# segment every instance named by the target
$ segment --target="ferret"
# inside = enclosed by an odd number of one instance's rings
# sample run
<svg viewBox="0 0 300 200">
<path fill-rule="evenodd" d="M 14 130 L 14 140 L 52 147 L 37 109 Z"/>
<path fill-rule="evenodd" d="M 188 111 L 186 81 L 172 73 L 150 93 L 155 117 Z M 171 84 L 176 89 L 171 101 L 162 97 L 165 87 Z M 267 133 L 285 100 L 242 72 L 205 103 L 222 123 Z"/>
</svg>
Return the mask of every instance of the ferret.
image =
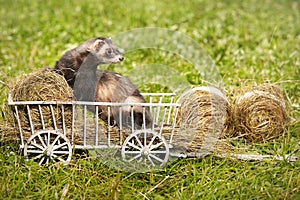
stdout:
<svg viewBox="0 0 300 200">
<path fill-rule="evenodd" d="M 98 65 L 103 64 L 111 64 L 120 62 L 124 60 L 124 58 L 118 49 L 113 43 L 111 39 L 101 37 L 88 40 L 77 47 L 66 52 L 56 63 L 54 70 L 64 76 L 70 87 L 72 87 L 74 91 L 74 99 L 78 101 L 101 102 L 112 102 L 135 103 L 145 103 L 145 100 L 139 91 L 129 79 L 117 73 L 106 70 L 97 70 Z M 152 118 L 149 107 L 133 106 L 134 127 L 139 128 L 143 126 L 150 128 L 152 125 Z M 122 125 L 127 127 L 131 126 L 131 108 L 125 105 L 122 109 Z M 115 125 L 120 126 L 119 122 L 120 118 L 119 107 L 113 106 L 110 113 L 110 125 Z M 107 106 L 99 106 L 99 117 L 106 122 L 108 122 L 108 111 Z M 95 112 L 95 106 L 87 106 L 90 111 Z"/>
</svg>

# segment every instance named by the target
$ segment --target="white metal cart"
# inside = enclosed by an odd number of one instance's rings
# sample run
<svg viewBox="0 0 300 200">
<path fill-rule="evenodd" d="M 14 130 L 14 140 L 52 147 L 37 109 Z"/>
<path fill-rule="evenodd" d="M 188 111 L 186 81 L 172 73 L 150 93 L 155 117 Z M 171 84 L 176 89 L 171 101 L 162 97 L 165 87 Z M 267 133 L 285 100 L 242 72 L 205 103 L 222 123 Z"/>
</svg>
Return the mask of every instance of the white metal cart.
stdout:
<svg viewBox="0 0 300 200">
<path fill-rule="evenodd" d="M 71 159 L 73 149 L 100 149 L 114 148 L 119 149 L 123 160 L 126 161 L 142 160 L 152 166 L 161 166 L 168 162 L 172 146 L 172 140 L 174 132 L 178 129 L 177 120 L 176 120 L 180 104 L 175 102 L 175 93 L 145 93 L 144 96 L 148 103 L 123 103 L 101 102 L 86 102 L 72 101 L 68 102 L 50 101 L 13 101 L 10 94 L 8 100 L 8 104 L 13 113 L 14 123 L 20 135 L 20 147 L 23 151 L 26 158 L 38 162 L 40 165 L 55 162 L 68 163 Z M 125 106 L 131 109 L 131 115 L 132 123 L 130 127 L 122 127 L 122 117 L 117 118 L 121 120 L 118 126 L 111 126 L 109 121 L 105 124 L 99 117 L 99 106 L 106 107 L 108 115 L 108 121 L 114 107 L 121 110 Z M 134 122 L 133 109 L 137 106 L 142 107 L 143 111 L 143 119 L 145 122 L 145 110 L 150 109 L 153 122 L 151 127 L 135 127 Z M 95 106 L 95 113 L 87 111 L 89 106 Z M 118 113 L 122 116 L 122 111 Z"/>
</svg>

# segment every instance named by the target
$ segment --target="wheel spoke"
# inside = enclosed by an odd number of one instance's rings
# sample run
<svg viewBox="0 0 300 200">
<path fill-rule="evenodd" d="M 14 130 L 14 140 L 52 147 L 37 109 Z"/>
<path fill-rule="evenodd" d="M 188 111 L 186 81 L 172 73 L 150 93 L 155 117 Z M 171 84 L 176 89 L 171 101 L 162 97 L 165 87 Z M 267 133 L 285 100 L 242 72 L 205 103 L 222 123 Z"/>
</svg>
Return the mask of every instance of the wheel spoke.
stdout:
<svg viewBox="0 0 300 200">
<path fill-rule="evenodd" d="M 130 162 L 141 157 L 141 154 L 139 154 L 135 156 L 128 161 Z M 139 162 L 140 162 L 140 161 L 139 160 Z"/>
<path fill-rule="evenodd" d="M 53 151 L 53 154 L 69 154 L 69 151 Z"/>
<path fill-rule="evenodd" d="M 148 155 L 161 163 L 164 163 L 164 161 L 158 157 L 152 154 L 150 154 Z"/>
<path fill-rule="evenodd" d="M 166 154 L 168 152 L 166 151 L 152 151 L 149 153 L 154 154 Z"/>
<path fill-rule="evenodd" d="M 126 154 L 140 154 L 140 151 L 126 151 Z"/>
<path fill-rule="evenodd" d="M 135 137 L 141 148 L 142 146 L 143 148 L 143 145 L 139 138 L 135 135 Z"/>
<path fill-rule="evenodd" d="M 155 165 L 150 156 L 147 156 L 148 160 L 151 162 L 152 166 L 156 166 Z"/>
<path fill-rule="evenodd" d="M 45 156 L 43 156 L 40 161 L 39 164 L 39 165 L 43 165 L 42 164 L 45 158 Z"/>
<path fill-rule="evenodd" d="M 134 148 L 139 150 L 140 152 L 141 150 L 142 149 L 133 143 L 128 143 L 128 145 Z"/>
<path fill-rule="evenodd" d="M 156 136 L 154 136 L 154 138 L 153 136 L 151 140 L 148 145 L 150 148 L 156 138 Z"/>
<path fill-rule="evenodd" d="M 63 142 L 65 143 L 60 143 L 62 144 L 58 145 L 53 146 L 53 150 L 60 149 L 58 148 L 64 147 L 62 146 L 69 144 L 67 142 Z"/>
<path fill-rule="evenodd" d="M 137 161 L 140 163 L 144 160 L 143 157 L 139 157 L 141 158 Z"/>
<path fill-rule="evenodd" d="M 53 147 L 59 138 L 60 140 L 60 136 L 58 134 L 52 143 L 52 145 Z"/>
<path fill-rule="evenodd" d="M 44 156 L 44 154 L 40 154 L 32 158 L 29 159 L 34 160 L 35 160 L 39 159 Z M 27 154 L 27 156 L 28 156 L 28 155 Z"/>
<path fill-rule="evenodd" d="M 157 148 L 164 144 L 164 142 L 160 142 L 160 143 L 150 146 L 150 150 L 156 149 Z"/>
<path fill-rule="evenodd" d="M 31 143 L 31 145 L 28 145 L 28 148 L 31 149 L 35 148 L 35 147 L 43 151 L 45 148 L 41 146 L 40 145 L 35 143 Z"/>
<path fill-rule="evenodd" d="M 43 147 L 46 148 L 47 147 L 43 139 L 39 134 L 38 137 Z"/>
<path fill-rule="evenodd" d="M 44 151 L 34 150 L 27 150 L 27 153 L 40 154 L 44 153 L 42 152 Z"/>
<path fill-rule="evenodd" d="M 54 158 L 52 159 L 57 159 L 62 162 L 66 162 L 68 160 L 65 160 L 59 156 L 55 155 L 51 156 Z"/>
<path fill-rule="evenodd" d="M 44 141 L 47 147 L 49 145 L 48 142 L 48 138 L 46 133 L 43 134 L 44 138 Z"/>
</svg>

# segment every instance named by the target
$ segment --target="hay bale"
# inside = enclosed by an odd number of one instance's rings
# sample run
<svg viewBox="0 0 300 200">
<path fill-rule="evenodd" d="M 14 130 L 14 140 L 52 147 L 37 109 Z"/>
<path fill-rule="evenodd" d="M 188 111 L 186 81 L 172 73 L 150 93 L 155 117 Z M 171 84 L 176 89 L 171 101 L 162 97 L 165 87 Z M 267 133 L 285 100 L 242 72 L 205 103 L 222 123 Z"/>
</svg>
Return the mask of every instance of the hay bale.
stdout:
<svg viewBox="0 0 300 200">
<path fill-rule="evenodd" d="M 68 85 L 64 77 L 53 71 L 47 68 L 28 74 L 21 76 L 16 83 L 11 92 L 13 101 L 72 101 L 73 91 Z M 55 129 L 54 124 L 55 123 L 59 131 L 63 132 L 62 113 L 62 106 L 53 106 L 53 114 L 49 105 L 41 105 L 41 108 L 44 124 L 45 129 Z M 31 128 L 29 120 L 29 114 L 26 106 L 18 106 L 18 112 L 22 129 L 24 140 L 26 142 L 32 133 L 31 132 Z M 30 113 L 33 124 L 34 129 L 37 130 L 43 129 L 42 118 L 39 109 L 37 105 L 30 105 Z M 64 107 L 64 117 L 66 125 L 67 131 L 67 136 L 70 140 L 71 137 L 72 113 L 72 105 Z M 52 119 L 54 114 L 55 120 Z"/>
<path fill-rule="evenodd" d="M 229 103 L 226 97 L 219 89 L 212 87 L 206 87 L 197 87 L 190 90 L 185 93 L 180 97 L 179 102 L 181 105 L 178 118 L 179 127 L 179 131 L 174 134 L 174 145 L 183 147 L 187 152 L 193 152 L 207 154 L 213 150 L 220 137 L 225 135 L 224 130 L 228 130 L 230 118 L 229 115 Z"/>
<path fill-rule="evenodd" d="M 279 87 L 273 84 L 263 84 L 259 85 L 254 85 L 243 88 L 241 88 L 236 92 L 236 96 L 234 110 L 235 122 L 235 127 L 238 133 L 250 142 L 262 141 L 266 141 L 279 136 L 282 134 L 288 121 L 288 115 L 286 109 L 286 103 L 281 90 Z"/>
<path fill-rule="evenodd" d="M 53 71 L 47 68 L 28 74 L 22 75 L 18 80 L 14 86 L 12 90 L 12 97 L 14 101 L 71 101 L 73 96 L 72 88 L 69 87 L 64 77 Z"/>
<path fill-rule="evenodd" d="M 14 122 L 13 121 L 11 113 L 7 104 L 2 104 L 0 107 L 0 112 L 2 116 L 0 117 L 2 117 L 0 125 L 0 146 L 2 142 L 5 143 L 11 143 L 18 142 L 19 140 L 19 133 L 13 125 Z"/>
</svg>

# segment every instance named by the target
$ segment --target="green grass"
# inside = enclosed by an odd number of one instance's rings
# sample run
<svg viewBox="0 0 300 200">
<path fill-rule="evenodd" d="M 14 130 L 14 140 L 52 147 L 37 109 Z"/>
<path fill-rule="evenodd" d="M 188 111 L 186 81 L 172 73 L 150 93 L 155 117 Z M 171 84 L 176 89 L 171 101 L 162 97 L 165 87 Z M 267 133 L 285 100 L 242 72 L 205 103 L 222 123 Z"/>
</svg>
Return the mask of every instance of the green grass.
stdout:
<svg viewBox="0 0 300 200">
<path fill-rule="evenodd" d="M 13 84 L 19 75 L 31 72 L 45 66 L 54 66 L 55 62 L 69 48 L 90 38 L 100 36 L 113 37 L 121 33 L 135 28 L 152 27 L 160 27 L 179 32 L 197 42 L 203 48 L 214 62 L 225 89 L 230 93 L 245 82 L 259 83 L 266 82 L 278 83 L 283 90 L 286 98 L 291 107 L 292 124 L 281 138 L 267 143 L 247 144 L 239 144 L 250 151 L 266 154 L 278 155 L 293 154 L 300 156 L 299 144 L 300 136 L 300 23 L 300 1 L 284 0 L 210 1 L 206 0 L 192 1 L 141 1 L 137 4 L 134 0 L 114 1 L 81 0 L 77 1 L 28 1 L 18 0 L 4 1 L 0 0 L 0 80 Z M 70 165 L 64 166 L 39 166 L 35 163 L 25 162 L 23 156 L 19 155 L 16 144 L 1 143 L 0 152 L 0 194 L 2 199 L 165 199 L 300 199 L 300 161 L 292 163 L 285 161 L 272 161 L 256 162 L 221 159 L 213 155 L 203 159 L 180 159 L 160 171 L 144 173 L 130 173 L 119 171 L 105 165 L 93 158 L 78 159 L 75 155 Z M 162 65 L 173 71 L 170 76 L 176 75 L 180 82 L 187 80 L 191 85 L 206 83 L 195 69 L 192 63 L 173 53 L 155 49 L 140 49 L 125 53 L 126 60 L 119 65 L 102 66 L 103 69 L 110 69 L 129 76 L 142 91 L 170 91 L 169 87 L 135 82 L 137 74 L 131 72 L 136 67 L 154 64 Z M 0 84 L 0 103 L 5 107 L 8 89 Z M 3 115 L 0 119 L 3 128 Z M 163 75 L 168 75 L 162 69 Z"/>
</svg>

